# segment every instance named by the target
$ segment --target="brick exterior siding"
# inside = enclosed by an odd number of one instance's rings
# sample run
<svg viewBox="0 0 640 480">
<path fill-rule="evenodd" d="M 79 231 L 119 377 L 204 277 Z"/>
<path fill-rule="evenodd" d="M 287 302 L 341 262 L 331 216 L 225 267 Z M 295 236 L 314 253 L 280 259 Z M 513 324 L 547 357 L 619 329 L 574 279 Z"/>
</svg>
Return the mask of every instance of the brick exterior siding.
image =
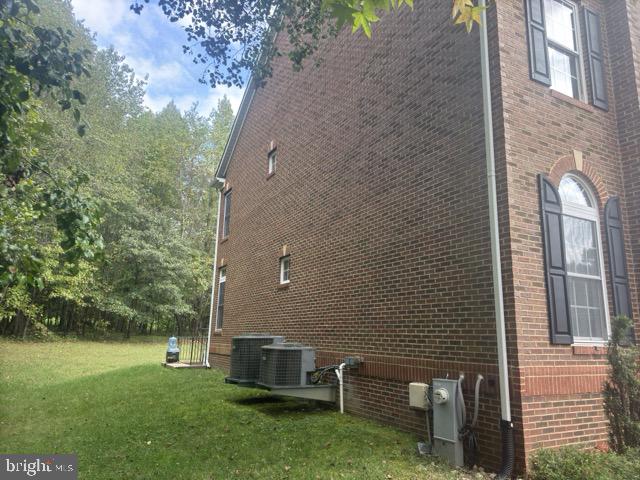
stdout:
<svg viewBox="0 0 640 480">
<path fill-rule="evenodd" d="M 607 372 L 605 349 L 550 345 L 536 175 L 545 172 L 557 184 L 564 173 L 576 171 L 589 181 L 599 197 L 601 213 L 608 196 L 618 195 L 623 199 L 630 281 L 634 317 L 638 320 L 637 272 L 631 249 L 634 229 L 629 219 L 637 218 L 640 204 L 627 201 L 627 196 L 638 198 L 638 122 L 635 131 L 635 154 L 623 154 L 620 147 L 631 138 L 632 128 L 619 128 L 627 116 L 640 114 L 637 104 L 633 105 L 629 83 L 624 87 L 616 86 L 621 81 L 630 82 L 628 75 L 618 75 L 618 65 L 612 60 L 629 62 L 629 29 L 619 18 L 626 10 L 624 1 L 608 2 L 584 1 L 583 5 L 601 14 L 603 21 L 604 51 L 610 107 L 608 112 L 564 98 L 542 85 L 529 80 L 525 23 L 521 1 L 510 0 L 497 3 L 506 150 L 512 265 L 517 336 L 518 363 L 522 380 L 521 398 L 524 421 L 524 444 L 527 455 L 536 448 L 575 443 L 593 444 L 607 441 L 607 429 L 600 392 Z M 609 299 L 609 312 L 613 313 L 612 290 L 607 270 L 607 288 Z M 604 222 L 601 221 L 604 257 L 608 258 Z M 636 43 L 638 30 L 633 33 Z"/>
<path fill-rule="evenodd" d="M 227 266 L 223 329 L 213 333 L 210 362 L 227 370 L 231 337 L 245 332 L 270 332 L 316 347 L 319 365 L 335 363 L 346 355 L 359 355 L 365 362 L 346 376 L 346 410 L 424 435 L 424 414 L 408 409 L 408 383 L 465 372 L 468 409 L 476 373 L 484 374 L 479 427 L 480 463 L 495 468 L 499 465 L 499 401 L 477 28 L 470 36 L 450 24 L 448 2 L 429 2 L 429 11 L 417 2 L 415 11 L 389 16 L 375 28 L 373 41 L 346 33 L 322 47 L 322 64 L 294 74 L 287 59 L 275 60 L 273 77 L 255 93 L 227 171 L 225 189 L 233 189 L 230 235 L 218 245 L 218 266 Z M 610 104 L 609 112 L 564 99 L 529 79 L 523 6 L 520 0 L 503 0 L 490 8 L 490 40 L 499 208 L 512 405 L 519 471 L 533 448 L 570 443 L 597 443 L 607 440 L 599 390 L 607 368 L 601 350 L 549 344 L 536 174 L 547 173 L 553 177 L 580 168 L 602 196 L 621 195 L 627 227 L 627 256 L 637 262 L 638 210 L 626 198 L 638 198 L 638 142 L 626 148 L 621 141 L 624 124 L 638 110 L 628 84 L 612 79 L 613 56 L 605 46 Z M 616 62 L 634 57 L 636 78 L 638 70 L 637 14 L 627 12 L 635 20 L 634 40 Z M 279 257 L 291 254 L 291 284 L 279 286 Z M 273 141 L 278 151 L 276 174 L 267 177 L 267 156 Z M 591 1 L 586 3 L 608 20 L 621 9 Z M 615 34 L 607 30 L 606 43 L 624 43 L 624 30 L 618 27 Z M 631 280 L 635 318 L 639 316 L 635 270 Z"/>
</svg>

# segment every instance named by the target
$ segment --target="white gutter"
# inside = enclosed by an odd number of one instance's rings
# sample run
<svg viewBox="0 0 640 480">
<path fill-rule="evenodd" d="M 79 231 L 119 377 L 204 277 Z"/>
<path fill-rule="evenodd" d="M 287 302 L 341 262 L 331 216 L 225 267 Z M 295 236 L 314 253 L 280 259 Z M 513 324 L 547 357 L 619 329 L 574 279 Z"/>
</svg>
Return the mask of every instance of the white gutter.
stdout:
<svg viewBox="0 0 640 480">
<path fill-rule="evenodd" d="M 498 214 L 495 171 L 495 159 L 490 75 L 486 7 L 486 0 L 479 0 L 479 6 L 483 8 L 481 13 L 480 32 L 481 68 L 486 157 L 490 224 L 494 298 L 494 304 L 496 320 L 496 335 L 497 345 L 500 395 L 501 417 L 503 421 L 511 422 L 511 416 L 509 386 L 508 363 L 506 343 L 503 292 Z"/>
<path fill-rule="evenodd" d="M 213 185 L 216 190 L 218 199 L 217 200 L 216 227 L 215 233 L 216 235 L 213 262 L 212 285 L 211 293 L 209 325 L 208 332 L 207 347 L 204 354 L 203 364 L 208 368 L 210 368 L 209 356 L 210 350 L 212 326 L 214 321 L 217 322 L 217 308 L 215 319 L 213 314 L 214 308 L 214 300 L 216 280 L 217 266 L 218 242 L 218 237 L 220 217 L 221 197 L 222 199 L 221 190 L 221 185 L 220 181 L 217 177 Z"/>
</svg>

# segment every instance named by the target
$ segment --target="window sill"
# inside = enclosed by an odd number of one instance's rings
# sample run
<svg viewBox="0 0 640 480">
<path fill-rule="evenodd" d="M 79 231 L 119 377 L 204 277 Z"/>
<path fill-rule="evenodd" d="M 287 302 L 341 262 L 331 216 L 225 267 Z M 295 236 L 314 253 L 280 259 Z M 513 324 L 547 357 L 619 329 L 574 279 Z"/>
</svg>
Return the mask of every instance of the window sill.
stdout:
<svg viewBox="0 0 640 480">
<path fill-rule="evenodd" d="M 607 348 L 606 344 L 589 345 L 583 344 L 585 345 L 573 345 L 573 355 L 594 355 L 603 356 L 607 354 Z"/>
<path fill-rule="evenodd" d="M 225 237 L 221 239 L 220 238 L 219 245 L 224 243 L 229 239 L 228 235 L 227 237 Z"/>
<path fill-rule="evenodd" d="M 278 290 L 285 290 L 289 288 L 290 283 L 289 282 L 287 283 L 282 283 L 277 286 Z"/>
<path fill-rule="evenodd" d="M 222 329 L 216 329 L 211 333 L 215 336 L 222 336 Z"/>
<path fill-rule="evenodd" d="M 550 87 L 551 96 L 564 102 L 589 112 L 595 112 L 595 108 L 589 104 L 577 99 L 559 92 L 551 88 Z"/>
<path fill-rule="evenodd" d="M 268 173 L 266 176 L 266 180 L 268 180 L 272 178 L 275 174 L 277 172 L 271 172 L 273 173 Z"/>
</svg>

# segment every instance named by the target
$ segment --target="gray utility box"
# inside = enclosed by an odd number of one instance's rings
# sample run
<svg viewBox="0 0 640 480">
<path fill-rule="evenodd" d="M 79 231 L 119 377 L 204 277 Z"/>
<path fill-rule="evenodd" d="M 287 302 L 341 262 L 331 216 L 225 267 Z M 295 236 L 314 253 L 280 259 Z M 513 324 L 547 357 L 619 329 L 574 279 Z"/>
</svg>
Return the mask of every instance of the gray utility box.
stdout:
<svg viewBox="0 0 640 480">
<path fill-rule="evenodd" d="M 260 365 L 262 352 L 261 348 L 266 345 L 284 343 L 284 337 L 265 334 L 244 334 L 244 335 L 233 337 L 231 343 L 230 376 L 224 380 L 228 383 L 232 383 L 242 385 L 252 385 L 259 380 Z"/>
<path fill-rule="evenodd" d="M 457 410 L 458 399 L 457 380 L 441 379 L 433 379 L 433 406 L 434 436 L 433 453 L 444 458 L 451 464 L 457 466 L 464 466 L 463 444 L 459 439 L 459 430 Z"/>
<path fill-rule="evenodd" d="M 309 376 L 315 369 L 315 350 L 311 347 L 295 343 L 274 343 L 274 344 L 263 346 L 261 356 L 259 385 L 269 388 L 276 387 L 297 387 L 309 385 Z"/>
</svg>

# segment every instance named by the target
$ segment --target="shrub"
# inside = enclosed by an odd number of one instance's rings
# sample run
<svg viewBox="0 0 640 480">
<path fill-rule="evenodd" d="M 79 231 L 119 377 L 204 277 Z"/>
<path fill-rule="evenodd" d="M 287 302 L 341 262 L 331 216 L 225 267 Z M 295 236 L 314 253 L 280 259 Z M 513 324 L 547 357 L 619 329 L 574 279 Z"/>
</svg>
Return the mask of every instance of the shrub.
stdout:
<svg viewBox="0 0 640 480">
<path fill-rule="evenodd" d="M 618 479 L 631 480 L 640 480 L 640 451 L 628 450 L 626 454 L 607 453 L 591 450 L 581 450 L 575 447 L 566 447 L 555 450 L 545 449 L 538 450 L 532 457 L 529 480 L 614 480 Z"/>
<path fill-rule="evenodd" d="M 605 411 L 609 420 L 609 432 L 611 449 L 620 453 L 629 448 L 640 448 L 640 351 L 629 339 L 629 334 L 632 324 L 630 319 L 619 315 L 612 323 L 612 334 L 607 353 L 610 369 L 609 377 L 604 386 L 604 403 Z"/>
<path fill-rule="evenodd" d="M 55 334 L 48 329 L 47 326 L 42 323 L 34 321 L 29 325 L 27 337 L 32 340 L 45 341 L 49 341 L 54 340 L 57 338 Z"/>
</svg>

